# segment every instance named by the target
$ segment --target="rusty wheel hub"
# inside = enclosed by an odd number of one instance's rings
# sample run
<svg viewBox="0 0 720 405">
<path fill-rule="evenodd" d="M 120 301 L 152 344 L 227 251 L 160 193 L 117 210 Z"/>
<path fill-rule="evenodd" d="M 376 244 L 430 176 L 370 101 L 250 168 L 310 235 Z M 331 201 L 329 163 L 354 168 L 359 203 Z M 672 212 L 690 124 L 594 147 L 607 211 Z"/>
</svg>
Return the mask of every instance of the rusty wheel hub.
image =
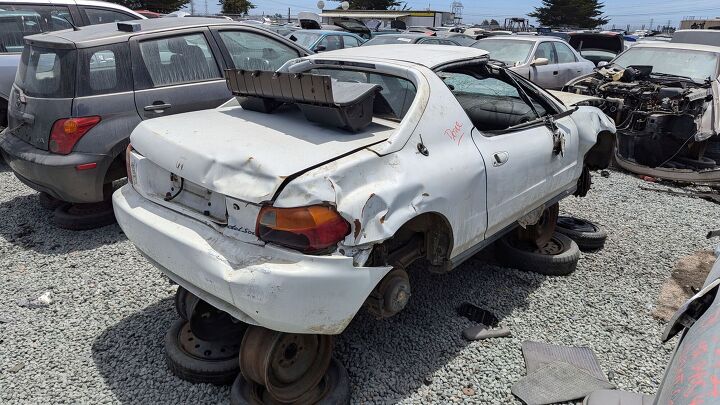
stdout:
<svg viewBox="0 0 720 405">
<path fill-rule="evenodd" d="M 250 326 L 244 336 L 240 352 L 240 366 L 243 376 L 247 379 L 258 384 L 265 386 L 267 393 L 275 399 L 282 402 L 292 402 L 309 397 L 316 397 L 322 394 L 323 389 L 319 386 L 330 364 L 333 345 L 333 337 L 326 335 L 300 334 L 291 334 L 274 331 L 256 326 Z"/>
<path fill-rule="evenodd" d="M 550 242 L 555 231 L 559 213 L 559 204 L 556 203 L 545 210 L 536 224 L 528 226 L 527 228 L 518 227 L 518 239 L 522 241 L 533 243 L 536 247 L 540 248 L 545 246 Z"/>
</svg>

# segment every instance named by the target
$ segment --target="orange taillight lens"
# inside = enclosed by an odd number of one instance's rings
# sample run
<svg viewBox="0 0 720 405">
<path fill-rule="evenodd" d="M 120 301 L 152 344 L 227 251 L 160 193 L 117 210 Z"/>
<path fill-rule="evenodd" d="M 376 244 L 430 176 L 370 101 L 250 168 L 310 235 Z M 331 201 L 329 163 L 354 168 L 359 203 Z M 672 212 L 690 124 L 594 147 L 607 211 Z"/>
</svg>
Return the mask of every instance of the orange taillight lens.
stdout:
<svg viewBox="0 0 720 405">
<path fill-rule="evenodd" d="M 329 251 L 350 233 L 350 225 L 332 206 L 314 205 L 305 207 L 291 208 L 277 208 L 270 206 L 263 207 L 259 213 L 256 228 L 256 233 L 261 240 L 301 251 L 307 253 L 324 253 Z"/>
</svg>

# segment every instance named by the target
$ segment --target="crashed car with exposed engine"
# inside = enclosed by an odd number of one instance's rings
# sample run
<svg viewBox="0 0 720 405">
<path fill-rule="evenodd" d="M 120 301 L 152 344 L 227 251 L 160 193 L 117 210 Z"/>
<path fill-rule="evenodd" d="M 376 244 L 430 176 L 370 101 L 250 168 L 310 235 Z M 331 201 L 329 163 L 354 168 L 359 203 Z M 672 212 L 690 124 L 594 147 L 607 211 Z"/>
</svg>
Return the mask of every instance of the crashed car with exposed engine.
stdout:
<svg viewBox="0 0 720 405">
<path fill-rule="evenodd" d="M 536 239 L 551 237 L 555 226 L 540 227 L 541 217 L 565 197 L 588 192 L 590 170 L 602 169 L 610 164 L 615 130 L 613 122 L 596 107 L 570 107 L 512 71 L 490 61 L 487 52 L 478 49 L 429 45 L 381 45 L 329 52 L 290 61 L 276 72 L 226 70 L 228 85 L 238 97 L 220 108 L 143 121 L 133 132 L 127 154 L 129 183 L 112 195 L 116 216 L 126 235 L 156 267 L 195 296 L 250 326 L 240 346 L 240 359 L 261 358 L 247 334 L 277 333 L 324 336 L 342 333 L 363 305 L 379 319 L 401 312 L 410 298 L 409 264 L 425 258 L 430 272 L 446 273 L 522 223 L 526 231 L 541 228 Z"/>
<path fill-rule="evenodd" d="M 720 47 L 682 43 L 643 43 L 635 46 L 620 55 L 609 64 L 599 68 L 593 73 L 568 82 L 564 91 L 602 99 L 601 107 L 615 122 L 618 129 L 616 159 L 619 166 L 635 173 L 678 182 L 715 185 L 720 184 L 720 137 L 717 132 L 720 127 L 720 92 L 718 87 L 720 74 Z"/>
</svg>

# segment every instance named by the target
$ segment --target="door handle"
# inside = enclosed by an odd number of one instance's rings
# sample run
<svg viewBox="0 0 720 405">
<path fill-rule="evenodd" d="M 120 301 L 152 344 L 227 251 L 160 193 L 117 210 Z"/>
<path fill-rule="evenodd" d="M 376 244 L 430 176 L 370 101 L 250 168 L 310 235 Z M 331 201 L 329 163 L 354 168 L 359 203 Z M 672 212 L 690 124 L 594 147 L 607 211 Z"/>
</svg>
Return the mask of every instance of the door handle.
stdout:
<svg viewBox="0 0 720 405">
<path fill-rule="evenodd" d="M 171 104 L 168 104 L 161 101 L 157 101 L 150 105 L 144 107 L 144 111 L 156 111 L 161 112 L 161 110 L 163 110 L 171 108 Z"/>
<path fill-rule="evenodd" d="M 498 167 L 503 165 L 508 161 L 509 157 L 509 153 L 504 151 L 502 152 L 497 152 L 493 154 L 492 163 L 494 167 Z"/>
</svg>

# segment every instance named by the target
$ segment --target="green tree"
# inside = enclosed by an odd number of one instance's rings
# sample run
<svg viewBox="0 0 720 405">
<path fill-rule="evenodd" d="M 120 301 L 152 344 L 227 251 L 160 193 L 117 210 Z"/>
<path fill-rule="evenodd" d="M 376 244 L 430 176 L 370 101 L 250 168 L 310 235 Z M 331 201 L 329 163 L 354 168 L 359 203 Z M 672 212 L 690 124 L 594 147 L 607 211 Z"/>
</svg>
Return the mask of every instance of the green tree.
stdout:
<svg viewBox="0 0 720 405">
<path fill-rule="evenodd" d="M 562 27 L 594 28 L 608 23 L 609 19 L 605 18 L 602 11 L 604 4 L 597 0 L 542 0 L 542 6 L 535 8 L 535 11 L 527 15 L 536 18 L 543 26 Z"/>
<path fill-rule="evenodd" d="M 119 4 L 134 10 L 147 10 L 164 14 L 170 13 L 178 10 L 188 4 L 191 0 L 108 0 L 114 3 Z"/>
<path fill-rule="evenodd" d="M 248 0 L 219 0 L 219 5 L 222 5 L 222 14 L 239 14 L 243 15 L 248 14 L 249 10 L 256 8 L 254 4 Z"/>
<path fill-rule="evenodd" d="M 395 7 L 401 6 L 402 2 L 395 0 L 347 0 L 349 2 L 351 10 L 386 10 Z M 341 2 L 345 0 L 334 0 L 332 1 Z"/>
</svg>

